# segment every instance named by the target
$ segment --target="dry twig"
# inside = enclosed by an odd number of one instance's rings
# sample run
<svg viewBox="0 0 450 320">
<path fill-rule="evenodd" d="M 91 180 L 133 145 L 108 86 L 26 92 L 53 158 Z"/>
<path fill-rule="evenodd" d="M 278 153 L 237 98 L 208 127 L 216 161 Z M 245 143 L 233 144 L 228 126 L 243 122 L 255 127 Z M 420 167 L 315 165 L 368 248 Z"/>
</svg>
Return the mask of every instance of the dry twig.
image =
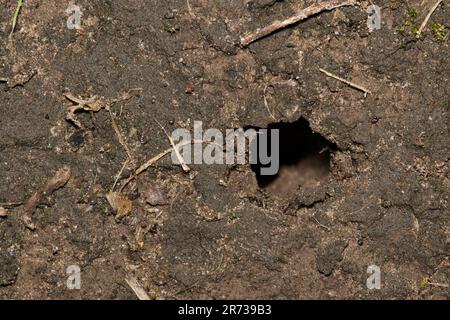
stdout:
<svg viewBox="0 0 450 320">
<path fill-rule="evenodd" d="M 428 285 L 438 287 L 445 288 L 449 288 L 450 286 L 449 284 L 445 284 L 437 283 L 429 282 Z"/>
<path fill-rule="evenodd" d="M 111 192 L 113 192 L 117 184 L 120 179 L 120 178 L 122 175 L 122 174 L 129 162 L 129 159 L 127 159 L 123 164 L 123 165 L 120 170 L 116 176 L 115 181 L 111 189 Z"/>
<path fill-rule="evenodd" d="M 186 0 L 186 4 L 188 11 L 189 15 L 194 18 L 196 17 L 194 13 L 191 5 L 189 0 Z"/>
<path fill-rule="evenodd" d="M 417 33 L 416 37 L 419 38 L 421 34 L 426 26 L 430 18 L 434 12 L 443 0 L 438 0 L 435 4 L 430 10 L 420 27 Z"/>
<path fill-rule="evenodd" d="M 0 207 L 9 208 L 19 207 L 19 206 L 23 205 L 23 202 L 7 202 L 3 203 L 0 203 Z"/>
<path fill-rule="evenodd" d="M 171 148 L 164 151 L 152 158 L 147 161 L 136 170 L 134 175 L 133 175 L 126 180 L 123 184 L 120 189 L 121 193 L 127 185 L 139 175 L 157 162 L 165 156 L 172 152 L 173 148 Z"/>
<path fill-rule="evenodd" d="M 371 91 L 359 85 L 342 78 L 335 75 L 321 68 L 319 70 L 323 73 L 330 77 L 342 82 L 350 86 L 363 92 L 364 92 L 365 95 L 370 94 L 371 94 Z"/>
<path fill-rule="evenodd" d="M 331 228 L 319 222 L 317 218 L 314 216 L 312 217 L 313 219 L 318 225 L 319 226 L 327 230 L 327 231 L 331 231 Z"/>
<path fill-rule="evenodd" d="M 35 230 L 37 228 L 32 221 L 32 217 L 36 210 L 36 209 L 45 197 L 50 195 L 59 189 L 65 186 L 69 180 L 71 175 L 71 169 L 66 166 L 61 169 L 57 171 L 55 175 L 49 180 L 42 190 L 37 192 L 26 202 L 22 219 L 26 227 L 31 230 Z"/>
<path fill-rule="evenodd" d="M 151 300 L 144 288 L 139 284 L 136 278 L 129 278 L 124 280 L 126 281 L 126 282 L 137 296 L 139 300 Z"/>
<path fill-rule="evenodd" d="M 23 0 L 18 0 L 15 12 L 14 13 L 12 20 L 12 26 L 11 31 L 9 37 L 11 39 L 16 27 L 18 19 L 21 9 L 23 5 Z"/>
<path fill-rule="evenodd" d="M 184 172 L 189 173 L 191 170 L 187 164 L 186 163 L 179 151 L 179 148 L 175 143 L 164 127 L 155 119 L 155 120 L 164 132 L 168 139 L 175 153 L 178 160 L 181 165 Z"/>
<path fill-rule="evenodd" d="M 178 149 L 184 146 L 192 144 L 201 144 L 206 143 L 206 142 L 198 140 L 194 140 L 192 141 L 184 142 L 177 144 L 174 149 L 174 147 L 172 147 L 162 152 L 148 160 L 137 169 L 135 171 L 134 175 L 133 175 L 126 180 L 122 185 L 120 189 L 120 192 L 124 192 L 123 191 L 128 184 L 138 176 L 145 171 L 164 157 L 169 154 L 175 149 Z"/>
<path fill-rule="evenodd" d="M 259 39 L 269 35 L 276 31 L 318 14 L 324 11 L 329 11 L 340 7 L 347 6 L 352 6 L 358 4 L 358 0 L 348 0 L 344 1 L 340 0 L 328 0 L 330 1 L 323 2 L 319 4 L 313 5 L 302 10 L 293 16 L 289 18 L 282 21 L 276 21 L 269 25 L 263 28 L 258 29 L 255 31 L 247 34 L 241 38 L 241 47 L 245 47 Z"/>
<path fill-rule="evenodd" d="M 122 146 L 126 152 L 128 157 L 128 160 L 133 163 L 134 161 L 134 157 L 133 157 L 130 149 L 125 141 L 121 132 L 116 122 L 115 117 L 110 108 L 108 108 L 109 114 L 110 112 L 111 122 L 112 126 L 119 141 L 119 142 Z"/>
<path fill-rule="evenodd" d="M 264 104 L 269 114 L 274 121 L 276 121 L 277 120 L 274 114 L 270 109 L 267 98 L 266 94 L 267 92 L 267 88 L 269 87 L 265 86 L 264 89 L 263 94 Z"/>
</svg>

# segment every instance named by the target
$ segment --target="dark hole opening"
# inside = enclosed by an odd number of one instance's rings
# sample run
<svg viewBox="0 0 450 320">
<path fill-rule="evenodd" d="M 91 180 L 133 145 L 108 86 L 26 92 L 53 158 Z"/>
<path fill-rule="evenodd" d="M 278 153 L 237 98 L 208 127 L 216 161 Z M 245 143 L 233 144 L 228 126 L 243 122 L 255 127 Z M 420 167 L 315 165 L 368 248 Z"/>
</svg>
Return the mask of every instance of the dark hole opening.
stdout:
<svg viewBox="0 0 450 320">
<path fill-rule="evenodd" d="M 275 123 L 268 126 L 268 131 L 275 129 L 279 130 L 280 137 L 279 141 L 280 155 L 279 153 L 280 166 L 278 174 L 271 176 L 265 176 L 260 174 L 262 165 L 259 163 L 251 166 L 252 170 L 255 172 L 259 187 L 267 189 L 271 192 L 281 197 L 285 197 L 295 192 L 298 186 L 319 181 L 326 177 L 329 173 L 330 169 L 330 161 L 331 153 L 336 150 L 336 146 L 318 133 L 313 132 L 307 119 L 301 118 L 293 123 Z"/>
</svg>

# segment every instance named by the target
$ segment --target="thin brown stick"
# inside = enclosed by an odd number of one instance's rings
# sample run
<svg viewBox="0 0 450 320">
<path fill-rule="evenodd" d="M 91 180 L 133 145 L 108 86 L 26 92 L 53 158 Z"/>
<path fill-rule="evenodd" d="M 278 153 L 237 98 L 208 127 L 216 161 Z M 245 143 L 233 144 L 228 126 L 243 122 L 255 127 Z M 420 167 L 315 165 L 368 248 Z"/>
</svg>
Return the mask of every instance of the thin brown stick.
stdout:
<svg viewBox="0 0 450 320">
<path fill-rule="evenodd" d="M 123 172 L 128 164 L 130 160 L 128 158 L 123 164 L 120 170 L 117 174 L 115 180 L 115 181 L 111 189 L 111 192 L 114 192 L 114 190 L 119 180 L 122 175 Z"/>
<path fill-rule="evenodd" d="M 0 207 L 11 208 L 18 207 L 24 204 L 22 203 L 24 202 L 6 202 L 4 203 L 0 203 Z"/>
<path fill-rule="evenodd" d="M 186 4 L 188 11 L 189 15 L 194 18 L 196 17 L 194 12 L 193 11 L 192 7 L 189 0 L 186 0 Z"/>
<path fill-rule="evenodd" d="M 268 104 L 267 95 L 266 97 L 267 89 L 269 87 L 265 86 L 264 89 L 263 94 L 264 104 L 269 114 L 274 121 L 276 121 L 277 120 L 275 116 L 272 111 L 271 111 L 269 106 Z"/>
<path fill-rule="evenodd" d="M 71 176 L 71 169 L 65 166 L 61 169 L 57 171 L 55 175 L 49 180 L 43 189 L 37 192 L 29 199 L 25 205 L 24 212 L 22 219 L 26 227 L 31 230 L 35 230 L 37 228 L 32 221 L 32 217 L 34 214 L 38 206 L 46 196 L 50 195 L 59 189 L 65 186 L 69 180 Z"/>
<path fill-rule="evenodd" d="M 254 42 L 279 30 L 315 15 L 320 13 L 324 11 L 329 11 L 340 7 L 347 6 L 352 6 L 358 4 L 358 0 L 348 0 L 344 1 L 340 0 L 330 0 L 319 4 L 313 5 L 302 10 L 291 17 L 282 21 L 276 21 L 269 25 L 263 28 L 258 29 L 255 31 L 247 34 L 241 38 L 241 47 L 245 47 Z"/>
<path fill-rule="evenodd" d="M 8 79 L 6 78 L 0 77 L 0 82 L 8 82 Z"/>
<path fill-rule="evenodd" d="M 428 285 L 432 286 L 445 288 L 449 288 L 450 286 L 449 284 L 445 284 L 437 283 L 429 282 Z"/>
<path fill-rule="evenodd" d="M 327 230 L 327 231 L 331 231 L 331 228 L 319 222 L 317 218 L 314 216 L 312 217 L 314 220 L 318 225 L 319 226 Z"/>
<path fill-rule="evenodd" d="M 139 175 L 145 171 L 165 156 L 172 152 L 174 148 L 170 148 L 148 160 L 135 171 L 135 174 L 128 178 L 123 184 L 120 189 L 121 193 L 127 185 Z"/>
<path fill-rule="evenodd" d="M 120 189 L 121 194 L 122 193 L 126 186 L 133 180 L 138 176 L 145 171 L 164 157 L 172 152 L 174 149 L 174 147 L 171 147 L 148 160 L 137 169 L 136 169 L 134 174 L 125 181 L 122 185 Z M 206 143 L 206 142 L 198 140 L 192 140 L 194 141 L 189 141 L 177 144 L 175 147 L 175 149 L 178 149 L 184 146 L 192 144 L 202 144 Z"/>
<path fill-rule="evenodd" d="M 320 71 L 328 76 L 344 83 L 348 85 L 365 93 L 365 95 L 370 94 L 371 94 L 371 91 L 359 85 L 342 78 L 335 75 L 321 68 L 319 68 Z"/>
<path fill-rule="evenodd" d="M 421 34 L 426 26 L 430 18 L 434 12 L 443 0 L 438 0 L 435 4 L 430 10 L 420 27 L 417 33 L 416 37 L 419 38 Z"/>
</svg>

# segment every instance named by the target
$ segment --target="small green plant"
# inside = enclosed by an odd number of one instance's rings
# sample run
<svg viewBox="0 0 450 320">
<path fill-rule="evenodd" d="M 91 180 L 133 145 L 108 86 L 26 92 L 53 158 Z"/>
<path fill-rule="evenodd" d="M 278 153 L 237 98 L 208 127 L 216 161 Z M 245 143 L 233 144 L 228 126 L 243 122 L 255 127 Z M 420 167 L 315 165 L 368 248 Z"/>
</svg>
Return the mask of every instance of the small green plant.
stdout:
<svg viewBox="0 0 450 320">
<path fill-rule="evenodd" d="M 388 200 L 382 199 L 381 204 L 382 207 L 386 209 L 391 208 L 393 206 L 392 202 Z"/>
<path fill-rule="evenodd" d="M 432 25 L 431 29 L 433 33 L 435 38 L 440 41 L 444 40 L 446 36 L 449 31 L 442 23 L 440 23 L 437 22 Z"/>
<path fill-rule="evenodd" d="M 428 277 L 422 277 L 419 282 L 420 287 L 427 287 L 429 285 L 430 281 Z"/>
<path fill-rule="evenodd" d="M 397 32 L 403 35 L 407 34 L 408 31 L 413 34 L 417 34 L 419 29 L 416 19 L 418 15 L 418 11 L 414 8 L 409 8 L 407 11 L 406 16 L 404 19 L 403 24 L 401 25 L 397 28 Z"/>
<path fill-rule="evenodd" d="M 403 35 L 406 31 L 405 27 L 404 26 L 400 26 L 400 28 L 399 26 L 397 30 L 398 32 L 399 33 Z"/>
<path fill-rule="evenodd" d="M 417 17 L 418 14 L 416 9 L 415 8 L 412 8 L 408 9 L 408 16 L 413 19 Z"/>
</svg>

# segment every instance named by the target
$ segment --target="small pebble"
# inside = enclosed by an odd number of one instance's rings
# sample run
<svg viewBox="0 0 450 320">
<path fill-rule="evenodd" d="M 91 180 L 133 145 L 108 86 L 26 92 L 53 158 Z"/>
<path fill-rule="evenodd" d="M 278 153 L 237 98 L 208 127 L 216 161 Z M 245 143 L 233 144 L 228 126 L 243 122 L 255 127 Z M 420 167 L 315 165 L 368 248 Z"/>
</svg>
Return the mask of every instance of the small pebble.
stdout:
<svg viewBox="0 0 450 320">
<path fill-rule="evenodd" d="M 146 208 L 145 210 L 149 213 L 155 214 L 154 213 L 158 214 L 160 213 L 160 209 L 156 208 Z"/>
<path fill-rule="evenodd" d="M 188 94 L 193 94 L 195 89 L 194 90 L 194 86 L 191 84 L 187 84 L 189 85 L 186 85 L 185 89 L 185 93 Z"/>
<path fill-rule="evenodd" d="M 168 201 L 166 196 L 164 192 L 160 189 L 156 187 L 150 186 L 148 186 L 143 193 L 142 192 L 145 201 L 149 204 L 153 206 L 164 205 L 168 204 Z"/>
</svg>

